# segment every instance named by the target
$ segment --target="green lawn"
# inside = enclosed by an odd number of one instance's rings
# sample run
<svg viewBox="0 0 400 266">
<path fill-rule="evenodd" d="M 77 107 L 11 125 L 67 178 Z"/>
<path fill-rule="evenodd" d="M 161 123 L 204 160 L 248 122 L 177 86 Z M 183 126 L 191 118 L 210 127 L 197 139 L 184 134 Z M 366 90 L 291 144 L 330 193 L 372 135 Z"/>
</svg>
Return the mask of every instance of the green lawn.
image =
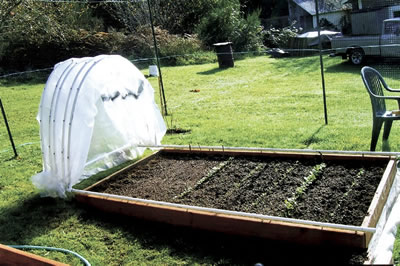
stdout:
<svg viewBox="0 0 400 266">
<path fill-rule="evenodd" d="M 369 150 L 372 116 L 370 102 L 360 76 L 360 67 L 354 67 L 337 59 L 325 59 L 325 67 L 328 125 L 325 125 L 320 71 L 319 64 L 319 57 L 296 59 L 289 58 L 281 59 L 273 59 L 266 57 L 258 57 L 236 62 L 235 68 L 220 70 L 216 64 L 210 64 L 187 67 L 177 67 L 167 68 L 163 70 L 168 109 L 172 116 L 167 118 L 169 126 L 192 130 L 191 134 L 166 136 L 163 143 L 176 144 L 196 144 L 285 148 L 349 150 Z M 391 137 L 391 151 L 400 150 L 399 131 L 394 126 Z M 389 84 L 394 84 L 398 80 L 388 79 Z M 194 89 L 201 90 L 197 93 L 189 91 Z M 380 141 L 376 150 L 382 149 Z M 394 73 L 389 72 L 389 78 Z"/>
<path fill-rule="evenodd" d="M 273 59 L 265 55 L 236 61 L 234 68 L 220 70 L 217 64 L 211 64 L 177 67 L 164 67 L 162 71 L 169 115 L 165 119 L 169 127 L 191 130 L 184 134 L 169 134 L 164 137 L 163 144 L 206 145 L 333 150 L 369 150 L 372 117 L 370 102 L 360 76 L 360 67 L 354 67 L 336 58 L 324 58 L 328 115 L 328 125 L 325 125 L 319 62 L 319 57 Z M 0 83 L 0 93 L 20 157 L 14 160 L 3 121 L 0 127 L 0 244 L 27 244 L 65 248 L 80 253 L 94 265 L 181 264 L 207 264 L 228 263 L 235 261 L 236 255 L 226 252 L 229 240 L 221 240 L 213 235 L 125 218 L 96 213 L 77 205 L 73 199 L 64 200 L 40 197 L 30 180 L 31 176 L 41 171 L 42 165 L 39 137 L 39 126 L 35 118 L 45 80 L 32 79 L 23 81 L 4 81 Z M 400 72 L 397 67 L 372 64 L 381 71 L 391 86 L 400 88 Z M 394 122 L 389 145 L 384 150 L 400 151 L 400 128 Z M 40 255 L 77 265 L 79 260 L 61 253 L 40 251 Z M 157 92 L 154 97 L 159 100 L 157 78 L 149 78 Z M 382 144 L 379 140 L 377 150 L 382 150 Z M 398 260 L 399 252 L 395 250 L 395 259 Z"/>
</svg>

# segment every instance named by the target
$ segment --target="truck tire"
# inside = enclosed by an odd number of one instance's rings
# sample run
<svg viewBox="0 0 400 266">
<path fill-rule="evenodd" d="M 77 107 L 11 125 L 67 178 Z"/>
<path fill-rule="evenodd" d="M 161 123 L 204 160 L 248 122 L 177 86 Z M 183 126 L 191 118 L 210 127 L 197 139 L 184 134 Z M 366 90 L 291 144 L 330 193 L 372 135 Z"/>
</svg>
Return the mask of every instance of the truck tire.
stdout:
<svg viewBox="0 0 400 266">
<path fill-rule="evenodd" d="M 359 65 L 364 61 L 365 55 L 363 50 L 361 49 L 354 49 L 349 52 L 349 58 L 350 62 L 354 65 Z"/>
</svg>

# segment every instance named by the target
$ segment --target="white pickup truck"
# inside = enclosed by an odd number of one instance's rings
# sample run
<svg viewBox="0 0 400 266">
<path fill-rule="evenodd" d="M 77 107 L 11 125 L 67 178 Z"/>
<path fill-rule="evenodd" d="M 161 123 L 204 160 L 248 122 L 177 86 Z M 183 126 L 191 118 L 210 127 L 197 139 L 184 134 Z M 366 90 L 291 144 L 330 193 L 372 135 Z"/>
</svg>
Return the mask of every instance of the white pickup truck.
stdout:
<svg viewBox="0 0 400 266">
<path fill-rule="evenodd" d="M 341 36 L 332 38 L 331 45 L 333 52 L 330 56 L 342 56 L 343 59 L 349 59 L 352 64 L 357 65 L 361 64 L 366 57 L 400 57 L 400 18 L 395 18 L 391 19 L 387 19 L 383 21 L 382 35 Z"/>
</svg>

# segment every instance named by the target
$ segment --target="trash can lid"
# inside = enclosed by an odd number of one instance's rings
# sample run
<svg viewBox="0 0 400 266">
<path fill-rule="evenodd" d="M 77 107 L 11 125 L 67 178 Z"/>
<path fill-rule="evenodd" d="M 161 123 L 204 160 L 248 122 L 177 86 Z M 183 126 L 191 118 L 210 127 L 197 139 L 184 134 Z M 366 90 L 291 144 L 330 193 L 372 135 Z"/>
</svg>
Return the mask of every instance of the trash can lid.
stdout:
<svg viewBox="0 0 400 266">
<path fill-rule="evenodd" d="M 214 46 L 223 46 L 232 44 L 232 42 L 220 42 L 222 43 L 216 43 L 212 45 Z"/>
</svg>

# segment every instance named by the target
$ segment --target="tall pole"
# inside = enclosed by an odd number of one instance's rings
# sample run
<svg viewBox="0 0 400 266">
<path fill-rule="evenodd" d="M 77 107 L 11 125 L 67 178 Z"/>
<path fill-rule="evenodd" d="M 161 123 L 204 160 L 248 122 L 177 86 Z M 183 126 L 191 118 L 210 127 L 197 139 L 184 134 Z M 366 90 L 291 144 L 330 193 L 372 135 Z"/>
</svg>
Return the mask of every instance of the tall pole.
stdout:
<svg viewBox="0 0 400 266">
<path fill-rule="evenodd" d="M 320 0 L 315 0 L 316 15 L 317 25 L 318 34 L 319 48 L 320 63 L 322 83 L 323 95 L 324 112 L 325 122 L 326 126 L 328 123 L 327 109 L 326 100 L 325 84 L 324 73 L 324 68 L 322 56 L 322 46 L 320 30 L 319 15 L 319 5 L 318 1 Z"/>
<path fill-rule="evenodd" d="M 14 142 L 12 136 L 11 131 L 9 127 L 6 115 L 1 99 L 0 100 L 0 108 L 5 122 L 9 137 L 14 153 L 15 157 L 19 157 L 18 156 Z"/>
<path fill-rule="evenodd" d="M 158 70 L 159 74 L 159 83 L 163 101 L 161 104 L 164 108 L 164 113 L 166 116 L 168 115 L 166 101 L 163 83 L 162 74 L 160 64 L 158 47 L 154 28 L 153 17 L 151 9 L 150 0 L 147 0 L 148 7 L 149 11 L 150 20 L 152 31 L 154 44 L 156 57 Z"/>
</svg>

